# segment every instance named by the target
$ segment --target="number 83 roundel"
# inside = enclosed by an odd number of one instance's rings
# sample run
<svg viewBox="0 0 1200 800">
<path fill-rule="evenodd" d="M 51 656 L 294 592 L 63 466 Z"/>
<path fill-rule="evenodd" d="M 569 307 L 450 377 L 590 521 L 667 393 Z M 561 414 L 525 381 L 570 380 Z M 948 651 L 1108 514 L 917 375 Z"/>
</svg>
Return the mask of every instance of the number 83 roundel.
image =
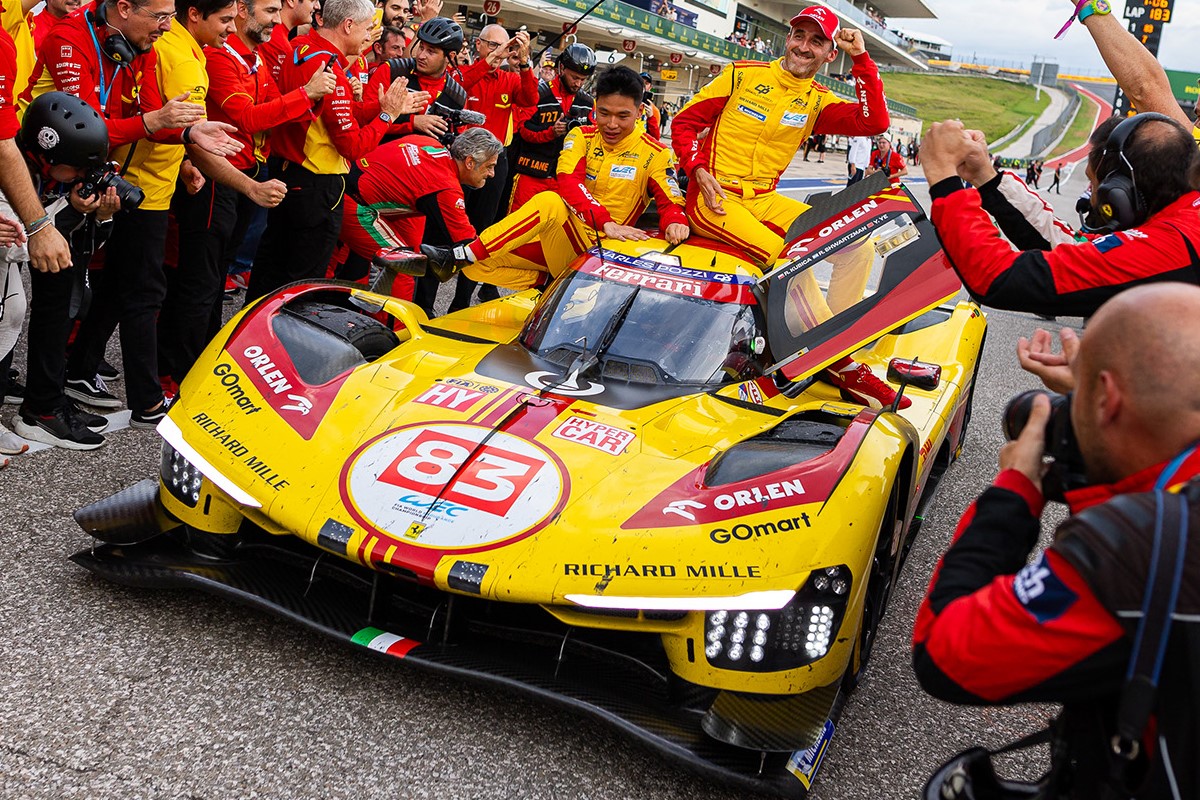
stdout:
<svg viewBox="0 0 1200 800">
<path fill-rule="evenodd" d="M 492 428 L 460 423 L 438 423 L 399 427 L 368 442 L 351 457 L 342 472 L 342 495 L 351 514 L 368 530 L 403 544 L 448 550 L 487 550 L 538 530 L 563 505 L 569 480 L 557 458 L 538 444 L 498 431 L 479 447 Z"/>
</svg>

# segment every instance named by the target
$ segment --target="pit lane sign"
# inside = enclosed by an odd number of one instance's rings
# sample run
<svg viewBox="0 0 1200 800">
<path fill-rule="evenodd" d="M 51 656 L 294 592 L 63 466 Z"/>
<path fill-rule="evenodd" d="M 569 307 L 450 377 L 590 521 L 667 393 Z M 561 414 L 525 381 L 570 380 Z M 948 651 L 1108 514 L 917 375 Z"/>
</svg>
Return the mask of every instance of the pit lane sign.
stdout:
<svg viewBox="0 0 1200 800">
<path fill-rule="evenodd" d="M 720 66 L 716 64 L 712 64 L 709 68 L 710 74 L 711 75 L 715 76 L 719 74 L 721 70 Z"/>
<path fill-rule="evenodd" d="M 660 78 L 664 81 L 672 81 L 677 80 L 678 76 L 677 70 L 664 68 L 660 70 Z"/>
<path fill-rule="evenodd" d="M 562 26 L 563 33 L 566 35 L 575 35 L 577 32 L 577 27 L 575 24 L 568 22 L 564 22 Z"/>
<path fill-rule="evenodd" d="M 485 0 L 483 7 L 484 14 L 493 17 L 498 15 L 501 9 L 501 5 L 500 0 Z"/>
<path fill-rule="evenodd" d="M 670 63 L 675 64 L 680 64 L 682 61 L 684 55 L 677 53 L 670 53 L 669 56 Z"/>
<path fill-rule="evenodd" d="M 631 53 L 635 52 L 637 45 L 636 40 L 630 39 L 624 39 L 622 42 L 622 48 L 623 52 L 627 53 Z"/>
</svg>

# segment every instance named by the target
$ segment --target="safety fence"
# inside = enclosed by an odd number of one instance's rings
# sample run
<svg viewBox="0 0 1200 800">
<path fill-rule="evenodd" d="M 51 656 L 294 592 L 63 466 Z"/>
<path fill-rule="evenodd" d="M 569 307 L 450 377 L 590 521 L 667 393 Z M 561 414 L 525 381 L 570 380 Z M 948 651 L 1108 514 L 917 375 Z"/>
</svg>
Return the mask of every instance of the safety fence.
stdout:
<svg viewBox="0 0 1200 800">
<path fill-rule="evenodd" d="M 1075 88 L 1070 87 L 1071 98 L 1067 105 L 1053 123 L 1037 131 L 1034 135 L 1030 154 L 1031 158 L 1039 156 L 1051 148 L 1056 141 L 1060 138 L 1073 119 L 1082 101 L 1081 95 Z"/>
</svg>

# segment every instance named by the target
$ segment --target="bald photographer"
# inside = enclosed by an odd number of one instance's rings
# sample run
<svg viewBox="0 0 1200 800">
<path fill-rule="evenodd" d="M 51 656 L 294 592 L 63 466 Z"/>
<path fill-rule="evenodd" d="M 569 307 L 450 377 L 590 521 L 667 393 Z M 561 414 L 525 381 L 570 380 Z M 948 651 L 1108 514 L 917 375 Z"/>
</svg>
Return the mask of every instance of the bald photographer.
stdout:
<svg viewBox="0 0 1200 800">
<path fill-rule="evenodd" d="M 912 662 L 921 686 L 936 697 L 963 705 L 1005 705 L 1022 702 L 1061 702 L 1065 711 L 1041 741 L 1052 741 L 1053 767 L 1036 795 L 998 794 L 988 752 L 976 747 L 944 766 L 927 787 L 926 797 L 1157 798 L 1196 797 L 1200 787 L 1196 677 L 1200 672 L 1200 543 L 1187 536 L 1200 518 L 1200 371 L 1200 286 L 1178 283 L 1157 283 L 1125 290 L 1098 309 L 1080 340 L 1065 339 L 1065 352 L 1056 356 L 1040 348 L 1041 372 L 1054 387 L 1073 394 L 1017 398 L 1009 407 L 1012 440 L 1000 450 L 998 477 L 964 514 L 949 548 L 940 561 L 916 619 Z M 1037 554 L 1043 508 L 1052 491 L 1072 512 L 1055 530 L 1051 546 Z"/>
</svg>

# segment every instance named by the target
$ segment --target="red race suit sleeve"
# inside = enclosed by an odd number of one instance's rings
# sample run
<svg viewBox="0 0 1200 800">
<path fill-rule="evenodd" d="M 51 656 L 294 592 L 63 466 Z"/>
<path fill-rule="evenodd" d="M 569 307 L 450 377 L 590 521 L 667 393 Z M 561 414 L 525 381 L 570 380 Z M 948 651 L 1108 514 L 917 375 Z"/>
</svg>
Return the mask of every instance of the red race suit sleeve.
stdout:
<svg viewBox="0 0 1200 800">
<path fill-rule="evenodd" d="M 885 132 L 891 124 L 883 84 L 876 65 L 866 52 L 854 57 L 851 71 L 855 85 L 856 103 L 836 103 L 822 108 L 813 130 L 817 134 L 833 134 L 851 136 L 870 136 Z"/>
<path fill-rule="evenodd" d="M 913 641 L 913 663 L 918 680 L 926 691 L 947 701 L 967 704 L 1054 701 L 1062 702 L 1091 697 L 1106 687 L 1117 691 L 1129 653 L 1122 626 L 1100 603 L 1077 571 L 1052 548 L 1030 563 L 1028 559 L 1037 542 L 1043 501 L 1040 491 L 1021 473 L 1008 469 L 966 510 L 950 547 L 939 563 L 917 615 Z"/>
</svg>

